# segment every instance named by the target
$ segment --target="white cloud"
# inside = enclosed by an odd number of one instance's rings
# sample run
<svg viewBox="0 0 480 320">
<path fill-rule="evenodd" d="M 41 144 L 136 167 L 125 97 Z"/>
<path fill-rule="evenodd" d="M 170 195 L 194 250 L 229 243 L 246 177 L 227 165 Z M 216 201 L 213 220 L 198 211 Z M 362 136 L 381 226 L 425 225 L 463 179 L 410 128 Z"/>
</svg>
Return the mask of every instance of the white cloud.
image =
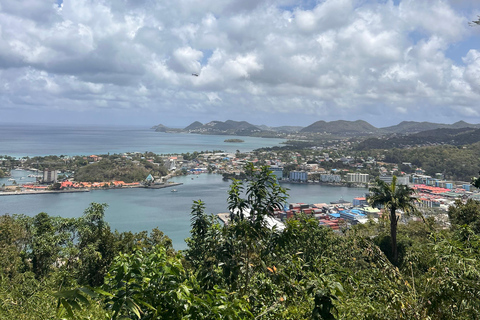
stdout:
<svg viewBox="0 0 480 320">
<path fill-rule="evenodd" d="M 0 108 L 41 108 L 45 110 L 108 108 L 115 109 L 142 108 L 154 111 L 191 112 L 192 116 L 212 112 L 211 117 L 236 118 L 239 114 L 248 119 L 253 113 L 272 114 L 271 121 L 279 114 L 298 114 L 299 118 L 315 120 L 312 116 L 327 119 L 390 119 L 436 116 L 442 111 L 457 118 L 478 117 L 480 92 L 480 55 L 478 45 L 460 56 L 452 57 L 451 48 L 465 40 L 478 42 L 479 28 L 469 28 L 474 2 L 434 0 L 420 1 L 402 0 L 398 6 L 391 1 L 329 0 L 318 2 L 312 7 L 300 1 L 253 1 L 183 0 L 172 2 L 93 0 L 64 1 L 60 9 L 53 1 L 5 1 L 0 3 L 0 74 L 2 102 Z M 464 8 L 472 8 L 466 17 Z M 199 73 L 199 78 L 190 74 Z"/>
</svg>

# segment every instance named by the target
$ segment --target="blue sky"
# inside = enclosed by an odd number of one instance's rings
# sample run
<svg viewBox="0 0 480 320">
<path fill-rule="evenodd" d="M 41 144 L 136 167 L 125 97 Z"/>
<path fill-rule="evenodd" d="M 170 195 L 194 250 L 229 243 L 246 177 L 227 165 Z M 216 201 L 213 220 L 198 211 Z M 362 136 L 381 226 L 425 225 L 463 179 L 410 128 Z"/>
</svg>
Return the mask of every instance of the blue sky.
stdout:
<svg viewBox="0 0 480 320">
<path fill-rule="evenodd" d="M 451 123 L 461 120 L 480 124 L 480 27 L 469 27 L 468 22 L 480 15 L 480 5 L 473 0 L 408 0 L 398 1 L 348 0 L 306 1 L 284 0 L 181 0 L 168 2 L 140 0 L 79 0 L 71 1 L 3 0 L 0 6 L 0 123 L 38 123 L 140 125 L 150 126 L 160 123 L 181 128 L 196 120 L 203 122 L 214 120 L 245 120 L 255 124 L 306 126 L 318 120 L 365 120 L 378 127 L 393 125 L 405 120 Z"/>
</svg>

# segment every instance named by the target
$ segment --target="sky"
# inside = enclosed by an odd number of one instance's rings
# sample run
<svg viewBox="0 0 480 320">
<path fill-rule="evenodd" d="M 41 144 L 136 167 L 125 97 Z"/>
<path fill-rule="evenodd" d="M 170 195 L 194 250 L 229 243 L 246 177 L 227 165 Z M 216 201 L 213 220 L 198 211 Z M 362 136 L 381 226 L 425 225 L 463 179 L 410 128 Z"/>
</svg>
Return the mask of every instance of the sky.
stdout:
<svg viewBox="0 0 480 320">
<path fill-rule="evenodd" d="M 480 26 L 472 27 L 468 24 L 480 14 L 480 3 L 475 0 L 376 0 L 328 0 L 324 1 L 298 0 L 54 0 L 1 0 L 0 5 L 0 123 L 43 123 L 153 126 L 160 123 L 172 127 L 183 127 L 197 120 L 204 123 L 214 120 L 244 120 L 254 124 L 307 126 L 318 120 L 364 120 L 378 127 L 393 125 L 405 120 L 451 123 L 461 120 L 480 124 Z"/>
</svg>

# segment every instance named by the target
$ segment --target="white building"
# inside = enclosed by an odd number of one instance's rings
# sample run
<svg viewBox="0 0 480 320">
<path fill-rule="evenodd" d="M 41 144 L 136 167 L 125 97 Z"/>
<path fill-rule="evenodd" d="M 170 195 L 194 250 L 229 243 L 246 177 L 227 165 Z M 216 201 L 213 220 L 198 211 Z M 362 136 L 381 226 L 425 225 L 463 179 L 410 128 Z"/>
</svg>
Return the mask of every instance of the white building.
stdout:
<svg viewBox="0 0 480 320">
<path fill-rule="evenodd" d="M 409 185 L 409 176 L 404 176 L 400 177 L 397 177 L 397 180 L 396 185 Z M 386 182 L 387 184 L 391 184 L 393 180 L 393 176 L 379 176 L 380 180 Z"/>
<path fill-rule="evenodd" d="M 291 171 L 289 177 L 291 181 L 306 181 L 308 180 L 308 176 L 307 172 L 303 171 Z"/>
<path fill-rule="evenodd" d="M 56 170 L 44 169 L 43 174 L 43 182 L 46 183 L 56 183 L 58 178 L 58 171 Z"/>
<path fill-rule="evenodd" d="M 347 173 L 347 182 L 356 183 L 368 183 L 369 181 L 369 174 L 355 173 Z"/>
</svg>

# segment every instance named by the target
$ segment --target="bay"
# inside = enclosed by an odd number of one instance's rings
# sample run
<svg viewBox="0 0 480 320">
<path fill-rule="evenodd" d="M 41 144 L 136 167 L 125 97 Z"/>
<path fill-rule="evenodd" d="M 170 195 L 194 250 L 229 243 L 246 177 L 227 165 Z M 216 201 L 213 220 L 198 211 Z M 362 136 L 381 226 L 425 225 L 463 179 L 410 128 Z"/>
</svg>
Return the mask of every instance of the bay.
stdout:
<svg viewBox="0 0 480 320">
<path fill-rule="evenodd" d="M 221 175 L 208 174 L 203 175 L 176 177 L 171 181 L 184 183 L 176 188 L 179 192 L 171 192 L 171 189 L 141 189 L 95 190 L 90 192 L 49 194 L 0 196 L 0 214 L 22 214 L 33 216 L 41 212 L 45 212 L 53 216 L 72 217 L 80 217 L 91 202 L 108 204 L 105 218 L 112 228 L 121 231 L 139 232 L 145 230 L 149 231 L 157 227 L 172 239 L 174 247 L 180 250 L 186 247 L 185 238 L 189 236 L 190 226 L 190 211 L 194 200 L 202 199 L 206 204 L 206 212 L 214 214 L 227 211 L 227 194 L 229 182 L 223 181 Z M 227 152 L 248 151 L 262 147 L 279 145 L 283 140 L 245 137 L 185 134 L 160 133 L 144 127 L 84 126 L 0 124 L 0 154 L 18 157 L 44 155 L 82 155 L 149 151 L 162 154 L 182 153 L 209 150 L 222 150 Z M 290 202 L 314 203 L 335 201 L 341 198 L 348 200 L 365 194 L 366 189 L 358 189 L 317 185 L 286 184 L 283 186 L 289 188 Z M 32 172 L 13 170 L 12 177 L 20 184 L 36 180 L 26 176 Z M 225 143 L 224 139 L 241 138 L 245 143 Z M 0 178 L 0 184 L 13 184 L 6 178 Z"/>
<path fill-rule="evenodd" d="M 122 127 L 112 126 L 79 126 L 15 124 L 0 124 L 0 156 L 7 155 L 19 158 L 25 156 L 68 155 L 66 156 L 148 151 L 160 154 L 185 153 L 189 152 L 210 150 L 220 150 L 228 152 L 234 152 L 238 150 L 242 152 L 249 151 L 263 147 L 277 146 L 284 140 L 267 138 L 193 134 L 181 133 L 161 133 L 145 127 L 126 126 Z M 244 143 L 228 143 L 223 140 L 234 138 L 244 140 Z"/>
<path fill-rule="evenodd" d="M 104 203 L 108 204 L 105 218 L 112 228 L 121 231 L 128 231 L 137 232 L 145 230 L 149 231 L 157 227 L 172 239 L 175 249 L 181 250 L 186 248 L 185 238 L 189 236 L 190 226 L 190 211 L 194 200 L 200 199 L 206 203 L 206 212 L 214 214 L 227 211 L 227 194 L 230 183 L 223 180 L 221 175 L 213 174 L 203 174 L 195 176 L 186 176 L 176 177 L 171 181 L 184 183 L 176 188 L 177 192 L 171 192 L 171 188 L 159 189 L 145 189 L 141 188 L 112 190 L 96 190 L 84 193 L 74 193 L 0 196 L 0 214 L 25 214 L 31 217 L 43 211 L 53 216 L 72 217 L 80 217 L 91 202 Z M 355 197 L 364 195 L 368 189 L 362 188 L 351 188 L 320 185 L 292 184 L 281 185 L 289 189 L 289 202 L 317 203 L 334 201 L 341 198 L 350 201 Z"/>
</svg>

